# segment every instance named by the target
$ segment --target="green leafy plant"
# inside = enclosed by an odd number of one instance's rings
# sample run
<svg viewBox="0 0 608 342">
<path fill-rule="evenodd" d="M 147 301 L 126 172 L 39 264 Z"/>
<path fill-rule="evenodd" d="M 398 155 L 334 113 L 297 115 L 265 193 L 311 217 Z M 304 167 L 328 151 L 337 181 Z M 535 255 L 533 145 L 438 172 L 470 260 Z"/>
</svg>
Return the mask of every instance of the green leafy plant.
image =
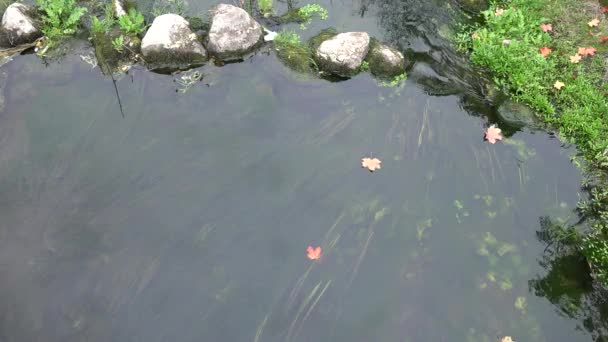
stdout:
<svg viewBox="0 0 608 342">
<path fill-rule="evenodd" d="M 114 49 L 118 52 L 122 52 L 124 49 L 124 37 L 125 36 L 121 35 L 112 40 L 112 45 Z"/>
<path fill-rule="evenodd" d="M 272 13 L 273 9 L 273 0 L 258 0 L 258 9 L 265 15 Z"/>
<path fill-rule="evenodd" d="M 87 12 L 86 8 L 77 6 L 76 4 L 76 0 L 37 0 L 38 5 L 43 14 L 42 16 L 43 22 L 42 32 L 52 41 L 59 39 L 61 37 L 73 35 L 77 30 L 79 26 L 81 17 Z"/>
<path fill-rule="evenodd" d="M 368 71 L 370 67 L 369 66 L 369 62 L 367 61 L 363 61 L 359 68 L 359 71 L 362 72 Z"/>
<path fill-rule="evenodd" d="M 118 23 L 122 31 L 127 33 L 134 34 L 140 34 L 144 32 L 145 28 L 145 23 L 144 16 L 140 12 L 133 8 L 130 8 L 127 14 L 119 17 L 118 19 Z"/>
<path fill-rule="evenodd" d="M 291 45 L 301 44 L 300 36 L 294 31 L 290 30 L 285 30 L 278 32 L 274 40 L 274 44 L 278 46 Z"/>
<path fill-rule="evenodd" d="M 298 9 L 298 14 L 303 22 L 299 25 L 301 29 L 306 29 L 309 24 L 311 23 L 314 16 L 318 16 L 321 20 L 325 20 L 328 18 L 328 14 L 327 10 L 318 4 L 307 4 Z"/>
</svg>

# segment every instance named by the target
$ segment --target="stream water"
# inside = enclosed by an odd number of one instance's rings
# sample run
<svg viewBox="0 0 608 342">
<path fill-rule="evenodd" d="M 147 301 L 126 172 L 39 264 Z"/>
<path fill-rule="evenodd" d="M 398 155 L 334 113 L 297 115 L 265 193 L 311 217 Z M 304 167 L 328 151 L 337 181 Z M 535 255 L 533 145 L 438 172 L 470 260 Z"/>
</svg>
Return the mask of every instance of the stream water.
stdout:
<svg viewBox="0 0 608 342">
<path fill-rule="evenodd" d="M 415 63 L 402 87 L 381 87 L 367 73 L 339 83 L 305 77 L 285 68 L 268 47 L 240 63 L 202 66 L 203 80 L 184 93 L 176 92 L 178 76 L 154 74 L 138 66 L 116 81 L 124 116 L 120 110 L 112 80 L 79 58 L 90 49 L 81 41 L 67 57 L 45 63 L 34 55 L 18 56 L 0 69 L 6 82 L 4 108 L 0 116 L 0 341 L 450 341 L 491 342 L 508 335 L 517 341 L 599 341 L 603 332 L 604 303 L 579 262 L 552 253 L 538 237 L 543 225 L 575 221 L 581 178 L 569 158 L 575 152 L 543 130 L 507 128 L 495 118 L 495 104 L 484 100 L 480 77 L 441 35 L 449 30 L 454 11 L 447 1 L 396 0 L 357 2 L 323 0 L 331 18 L 313 24 L 301 34 L 306 37 L 329 25 L 341 31 L 363 30 L 410 53 Z M 492 146 L 483 140 L 483 130 L 495 122 L 505 131 L 506 139 Z M 361 157 L 380 157 L 383 169 L 371 174 L 360 167 Z M 307 245 L 323 247 L 323 257 L 315 263 L 305 257 Z M 190 13 L 206 11 L 213 2 L 190 2 Z"/>
</svg>

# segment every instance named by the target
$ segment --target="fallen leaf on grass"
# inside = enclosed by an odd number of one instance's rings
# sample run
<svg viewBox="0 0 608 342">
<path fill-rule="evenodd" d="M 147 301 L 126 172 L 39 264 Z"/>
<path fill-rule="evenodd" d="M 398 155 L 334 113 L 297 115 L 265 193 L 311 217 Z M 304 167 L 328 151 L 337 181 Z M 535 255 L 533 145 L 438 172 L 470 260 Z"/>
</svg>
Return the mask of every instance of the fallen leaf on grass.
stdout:
<svg viewBox="0 0 608 342">
<path fill-rule="evenodd" d="M 541 24 L 540 27 L 542 31 L 547 32 L 552 31 L 552 24 Z"/>
<path fill-rule="evenodd" d="M 504 39 L 502 42 L 503 45 L 510 45 L 511 41 L 510 39 Z"/>
<path fill-rule="evenodd" d="M 604 14 L 608 12 L 608 6 L 602 6 L 601 9 L 601 13 Z"/>
<path fill-rule="evenodd" d="M 492 125 L 487 128 L 487 129 L 485 133 L 485 138 L 489 143 L 494 144 L 499 140 L 503 140 L 502 139 L 501 129 L 496 127 L 496 125 Z"/>
<path fill-rule="evenodd" d="M 504 13 L 504 9 L 498 8 L 495 11 L 495 16 L 499 16 L 503 14 Z"/>
<path fill-rule="evenodd" d="M 320 246 L 318 246 L 315 248 L 311 247 L 313 246 L 308 246 L 307 249 L 307 257 L 312 260 L 316 260 L 320 259 L 321 255 L 322 255 L 322 251 Z"/>
<path fill-rule="evenodd" d="M 571 56 L 569 58 L 571 63 L 575 63 L 573 64 L 579 63 L 580 59 L 581 61 L 581 56 L 579 54 L 575 54 L 577 55 Z"/>
<path fill-rule="evenodd" d="M 586 54 L 589 55 L 594 55 L 596 51 L 597 50 L 593 47 L 590 47 L 586 48 Z"/>
<path fill-rule="evenodd" d="M 603 36 L 599 38 L 599 42 L 602 43 L 606 42 L 608 40 L 608 36 Z"/>
<path fill-rule="evenodd" d="M 367 168 L 370 172 L 372 172 L 378 169 L 381 169 L 381 162 L 382 161 L 377 158 L 369 158 L 365 157 L 367 158 L 362 158 L 362 166 L 363 168 Z"/>
<path fill-rule="evenodd" d="M 552 51 L 550 47 L 544 46 L 539 49 L 539 51 L 543 57 L 547 57 L 551 52 Z"/>
<path fill-rule="evenodd" d="M 566 85 L 562 82 L 558 80 L 554 83 L 553 87 L 559 90 L 560 89 Z"/>
<path fill-rule="evenodd" d="M 588 26 L 591 27 L 597 27 L 599 25 L 600 21 L 599 19 L 595 18 L 593 19 L 592 20 L 588 22 Z"/>
<path fill-rule="evenodd" d="M 471 36 L 472 39 L 478 39 L 479 37 L 478 33 L 473 33 Z"/>
</svg>

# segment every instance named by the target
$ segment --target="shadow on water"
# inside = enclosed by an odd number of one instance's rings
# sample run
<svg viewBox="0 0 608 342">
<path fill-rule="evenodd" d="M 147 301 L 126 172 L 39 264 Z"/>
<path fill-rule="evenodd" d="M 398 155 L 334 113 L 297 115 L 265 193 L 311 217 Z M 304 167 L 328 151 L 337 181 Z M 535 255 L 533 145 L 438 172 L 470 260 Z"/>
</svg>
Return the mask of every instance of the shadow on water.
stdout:
<svg viewBox="0 0 608 342">
<path fill-rule="evenodd" d="M 176 77 L 136 69 L 116 81 L 125 115 L 121 117 L 112 81 L 73 55 L 43 66 L 35 56 L 20 56 L 0 70 L 8 74 L 5 109 L 0 116 L 0 341 L 469 341 L 490 342 L 508 334 L 521 341 L 583 341 L 602 335 L 602 296 L 569 258 L 550 254 L 536 237 L 539 216 L 572 217 L 581 178 L 567 157 L 572 153 L 545 132 L 526 128 L 509 130 L 509 138 L 493 146 L 483 141 L 483 128 L 496 120 L 494 99 L 487 96 L 487 81 L 452 50 L 440 33 L 448 31 L 454 12 L 445 1 L 388 1 L 364 3 L 322 2 L 335 16 L 326 24 L 346 31 L 362 27 L 406 51 L 415 61 L 408 80 L 400 87 L 382 88 L 366 74 L 338 83 L 302 77 L 286 69 L 273 54 L 260 53 L 241 63 L 202 67 L 203 79 L 184 94 L 176 92 Z M 382 169 L 372 174 L 360 168 L 363 155 L 382 158 Z M 322 246 L 323 254 L 318 263 L 306 259 L 306 246 Z"/>
</svg>

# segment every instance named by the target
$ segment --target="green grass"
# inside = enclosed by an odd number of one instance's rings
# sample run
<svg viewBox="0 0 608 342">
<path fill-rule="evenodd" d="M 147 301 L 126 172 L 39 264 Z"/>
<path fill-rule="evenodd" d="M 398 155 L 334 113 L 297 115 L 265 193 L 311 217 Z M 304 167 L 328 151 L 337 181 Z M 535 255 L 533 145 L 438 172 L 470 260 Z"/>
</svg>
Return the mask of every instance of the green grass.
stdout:
<svg viewBox="0 0 608 342">
<path fill-rule="evenodd" d="M 560 139 L 576 144 L 586 172 L 586 185 L 590 190 L 590 197 L 580 202 L 579 207 L 587 219 L 588 228 L 579 233 L 575 241 L 576 249 L 582 252 L 590 262 L 598 279 L 608 286 L 608 202 L 608 178 L 606 174 L 608 159 L 605 152 L 608 146 L 608 106 L 605 59 L 608 55 L 608 44 L 599 43 L 599 37 L 608 35 L 608 19 L 601 13 L 599 3 L 591 0 L 510 0 L 493 2 L 488 10 L 482 13 L 482 22 L 463 29 L 457 37 L 456 42 L 460 49 L 470 51 L 471 61 L 490 70 L 496 85 L 517 100 L 528 104 L 538 112 L 540 118 L 549 125 L 558 129 Z M 593 47 L 597 49 L 595 56 L 582 56 L 580 63 L 571 63 L 569 57 L 577 54 L 578 47 Z M 540 24 L 552 23 L 553 31 L 547 33 L 540 30 Z M 546 58 L 540 54 L 539 49 L 546 46 L 553 50 Z M 599 27 L 589 27 L 587 23 L 595 17 L 601 20 Z M 556 81 L 564 82 L 565 86 L 558 90 L 553 86 Z M 500 15 L 496 15 L 499 8 L 505 10 Z"/>
</svg>

